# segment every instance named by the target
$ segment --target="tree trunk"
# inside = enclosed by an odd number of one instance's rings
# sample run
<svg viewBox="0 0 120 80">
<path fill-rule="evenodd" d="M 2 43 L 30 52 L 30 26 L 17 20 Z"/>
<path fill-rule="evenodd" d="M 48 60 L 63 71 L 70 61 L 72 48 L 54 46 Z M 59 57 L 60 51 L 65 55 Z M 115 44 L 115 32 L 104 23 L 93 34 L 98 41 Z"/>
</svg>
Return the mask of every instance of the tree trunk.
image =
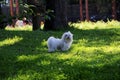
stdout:
<svg viewBox="0 0 120 80">
<path fill-rule="evenodd" d="M 40 9 L 41 7 L 38 0 L 27 0 L 27 2 L 29 5 L 33 5 L 35 6 L 30 8 L 33 10 L 32 18 L 33 30 L 36 30 L 40 29 Z"/>
<path fill-rule="evenodd" d="M 89 15 L 88 4 L 88 0 L 85 0 L 86 12 L 86 20 L 89 21 Z"/>
<path fill-rule="evenodd" d="M 55 7 L 55 17 L 56 15 L 55 20 L 55 25 L 57 29 L 66 28 L 68 25 L 67 10 L 67 7 L 68 3 L 67 5 L 67 0 L 56 0 Z"/>
<path fill-rule="evenodd" d="M 117 17 L 116 16 L 116 0 L 112 0 L 112 15 L 113 19 L 117 20 L 116 19 Z"/>
<path fill-rule="evenodd" d="M 80 6 L 80 18 L 81 22 L 83 19 L 83 15 L 82 4 L 82 0 L 79 0 Z"/>
<path fill-rule="evenodd" d="M 32 14 L 32 19 L 33 29 L 34 31 L 40 29 L 40 14 L 37 9 L 37 6 L 36 6 L 31 9 L 35 12 Z"/>
<path fill-rule="evenodd" d="M 32 17 L 33 29 L 34 31 L 40 29 L 40 15 L 33 15 Z"/>
<path fill-rule="evenodd" d="M 67 18 L 67 0 L 46 0 L 46 10 L 50 10 L 48 9 L 53 10 L 54 10 L 54 13 L 51 14 L 54 16 L 47 15 L 51 17 L 51 19 L 50 20 L 46 19 L 48 20 L 45 20 L 45 29 L 48 30 L 54 30 L 63 28 L 67 27 L 68 23 Z"/>
<path fill-rule="evenodd" d="M 13 0 L 10 0 L 10 15 L 13 16 L 14 16 L 13 11 Z"/>
<path fill-rule="evenodd" d="M 49 18 L 45 18 L 45 22 L 44 29 L 47 30 L 53 30 L 55 26 L 54 24 L 55 20 L 55 2 L 57 0 L 46 0 L 46 11 L 51 10 L 53 10 L 54 12 L 46 14 L 44 15 L 50 17 L 50 20 Z"/>
<path fill-rule="evenodd" d="M 16 0 L 16 14 L 18 17 L 19 13 L 19 4 L 18 0 Z"/>
<path fill-rule="evenodd" d="M 1 3 L 0 4 L 0 16 L 2 14 Z"/>
</svg>

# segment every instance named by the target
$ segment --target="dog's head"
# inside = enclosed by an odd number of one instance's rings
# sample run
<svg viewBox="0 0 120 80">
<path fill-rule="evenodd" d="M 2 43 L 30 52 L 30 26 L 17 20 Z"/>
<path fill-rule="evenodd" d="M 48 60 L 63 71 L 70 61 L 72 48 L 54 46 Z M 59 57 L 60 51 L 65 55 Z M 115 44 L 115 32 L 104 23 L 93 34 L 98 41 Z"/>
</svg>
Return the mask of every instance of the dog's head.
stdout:
<svg viewBox="0 0 120 80">
<path fill-rule="evenodd" d="M 62 40 L 63 40 L 67 43 L 69 43 L 73 41 L 73 34 L 69 31 L 67 32 L 65 32 L 62 36 Z"/>
</svg>

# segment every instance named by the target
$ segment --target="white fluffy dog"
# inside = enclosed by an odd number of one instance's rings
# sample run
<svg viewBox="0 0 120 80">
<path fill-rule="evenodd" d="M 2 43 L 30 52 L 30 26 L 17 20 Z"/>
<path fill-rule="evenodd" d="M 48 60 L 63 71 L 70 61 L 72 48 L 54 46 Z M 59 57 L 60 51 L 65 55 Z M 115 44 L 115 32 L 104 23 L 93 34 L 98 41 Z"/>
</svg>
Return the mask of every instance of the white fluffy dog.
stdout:
<svg viewBox="0 0 120 80">
<path fill-rule="evenodd" d="M 69 49 L 73 41 L 73 34 L 69 31 L 67 32 L 66 32 L 63 34 L 61 39 L 53 37 L 49 37 L 47 42 L 48 48 L 48 52 L 55 52 L 53 51 L 58 50 L 65 51 Z"/>
</svg>

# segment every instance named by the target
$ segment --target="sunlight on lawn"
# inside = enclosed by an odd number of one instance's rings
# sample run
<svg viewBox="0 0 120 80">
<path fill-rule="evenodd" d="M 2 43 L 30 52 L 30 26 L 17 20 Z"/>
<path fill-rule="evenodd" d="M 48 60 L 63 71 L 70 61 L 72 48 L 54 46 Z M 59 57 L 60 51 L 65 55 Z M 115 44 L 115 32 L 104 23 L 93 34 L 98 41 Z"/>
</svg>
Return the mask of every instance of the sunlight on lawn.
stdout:
<svg viewBox="0 0 120 80">
<path fill-rule="evenodd" d="M 52 80 L 66 79 L 66 77 L 64 75 L 66 74 L 54 71 L 48 74 L 44 73 L 38 73 L 34 71 L 29 70 L 28 72 L 25 73 L 26 74 L 19 73 L 18 76 L 14 76 L 14 80 L 37 80 L 35 79 L 40 80 L 50 80 L 48 79 Z M 28 73 L 29 72 L 31 72 L 29 74 L 31 75 L 28 75 Z M 10 80 L 12 79 L 7 79 Z M 46 72 L 45 70 L 44 72 Z M 49 77 L 50 78 L 48 78 L 48 77 Z"/>
<path fill-rule="evenodd" d="M 20 55 L 22 56 L 18 56 L 17 59 L 18 62 L 24 62 L 29 61 L 27 62 L 32 61 L 33 61 L 39 58 L 41 56 L 37 55 L 26 55 L 28 56 L 24 55 Z M 36 62 L 37 65 L 49 65 L 50 63 L 50 61 L 49 60 L 45 60 L 45 59 L 39 62 Z"/>
<path fill-rule="evenodd" d="M 69 23 L 69 24 L 72 28 L 74 25 L 74 28 L 81 29 L 86 29 L 84 30 L 89 29 L 105 29 L 116 28 L 120 28 L 120 22 L 113 20 L 112 21 L 104 22 L 104 21 L 90 22 L 85 21 L 85 22 Z"/>
<path fill-rule="evenodd" d="M 42 60 L 40 65 L 50 65 L 51 62 L 48 60 Z"/>
<path fill-rule="evenodd" d="M 17 59 L 19 61 L 24 61 L 22 62 L 27 61 L 29 61 L 34 60 L 40 57 L 35 55 L 31 55 L 25 56 L 27 55 L 20 55 L 22 56 L 18 56 Z"/>
<path fill-rule="evenodd" d="M 44 38 L 43 41 L 41 43 L 42 46 L 47 46 L 47 42 Z"/>
<path fill-rule="evenodd" d="M 0 60 L 0 74 L 2 75 L 0 78 L 4 80 L 79 80 L 77 79 L 86 80 L 98 80 L 96 79 L 103 80 L 111 80 L 116 79 L 114 80 L 119 80 L 120 55 L 120 22 L 115 21 L 111 21 L 106 23 L 101 21 L 99 21 L 95 23 L 92 22 L 70 23 L 70 28 L 68 28 L 73 34 L 73 43 L 71 47 L 68 51 L 56 51 L 52 53 L 48 53 L 47 40 L 50 36 L 54 36 L 55 37 L 60 38 L 62 34 L 66 31 L 46 31 L 42 30 L 32 31 L 31 32 L 30 27 L 23 28 L 18 31 L 19 29 L 18 28 L 6 29 L 5 31 L 3 30 L 0 31 Z M 21 31 L 24 30 L 26 31 Z"/>
<path fill-rule="evenodd" d="M 15 28 L 8 26 L 4 29 L 7 30 L 12 30 L 15 31 L 13 30 L 18 31 L 16 30 L 21 31 L 32 31 L 32 26 L 30 25 L 25 25 L 27 26 L 15 27 Z"/>
<path fill-rule="evenodd" d="M 12 45 L 22 40 L 24 38 L 16 36 L 12 38 L 8 38 L 2 41 L 0 41 L 0 47 L 7 45 Z"/>
</svg>

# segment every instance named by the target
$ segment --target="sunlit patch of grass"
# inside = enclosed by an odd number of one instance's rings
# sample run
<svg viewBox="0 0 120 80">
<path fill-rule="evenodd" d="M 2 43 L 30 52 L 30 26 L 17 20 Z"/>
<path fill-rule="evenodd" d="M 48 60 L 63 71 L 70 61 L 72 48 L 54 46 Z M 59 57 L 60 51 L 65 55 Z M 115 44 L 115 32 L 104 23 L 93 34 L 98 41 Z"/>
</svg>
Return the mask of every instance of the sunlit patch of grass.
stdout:
<svg viewBox="0 0 120 80">
<path fill-rule="evenodd" d="M 108 21 L 107 24 L 109 27 L 107 28 L 120 28 L 120 22 L 119 21 L 111 20 L 113 21 Z"/>
<path fill-rule="evenodd" d="M 47 44 L 47 42 L 44 38 L 41 44 L 44 46 L 48 45 Z"/>
<path fill-rule="evenodd" d="M 85 21 L 85 22 L 71 23 L 69 23 L 70 26 L 78 29 L 84 29 L 82 30 L 91 29 L 105 29 L 116 28 L 120 28 L 120 22 L 113 20 L 112 21 L 104 22 L 104 21 L 90 22 Z"/>
<path fill-rule="evenodd" d="M 9 30 L 22 31 L 32 31 L 32 25 L 24 25 L 26 26 L 22 26 L 16 27 L 18 26 L 14 27 L 16 28 L 8 26 L 4 29 Z"/>
<path fill-rule="evenodd" d="M 71 59 L 72 58 L 74 54 L 62 54 L 56 57 L 59 59 Z"/>
<path fill-rule="evenodd" d="M 29 55 L 28 56 L 24 55 L 20 55 L 22 56 L 18 56 L 17 60 L 20 61 L 30 61 L 38 58 L 40 56 L 35 56 L 31 55 L 33 56 Z"/>
<path fill-rule="evenodd" d="M 12 38 L 8 38 L 3 41 L 0 42 L 0 47 L 7 45 L 13 45 L 18 42 L 22 40 L 24 38 L 16 36 Z"/>
<path fill-rule="evenodd" d="M 49 65 L 50 63 L 50 61 L 46 60 L 41 61 L 41 64 L 44 65 Z"/>
</svg>

